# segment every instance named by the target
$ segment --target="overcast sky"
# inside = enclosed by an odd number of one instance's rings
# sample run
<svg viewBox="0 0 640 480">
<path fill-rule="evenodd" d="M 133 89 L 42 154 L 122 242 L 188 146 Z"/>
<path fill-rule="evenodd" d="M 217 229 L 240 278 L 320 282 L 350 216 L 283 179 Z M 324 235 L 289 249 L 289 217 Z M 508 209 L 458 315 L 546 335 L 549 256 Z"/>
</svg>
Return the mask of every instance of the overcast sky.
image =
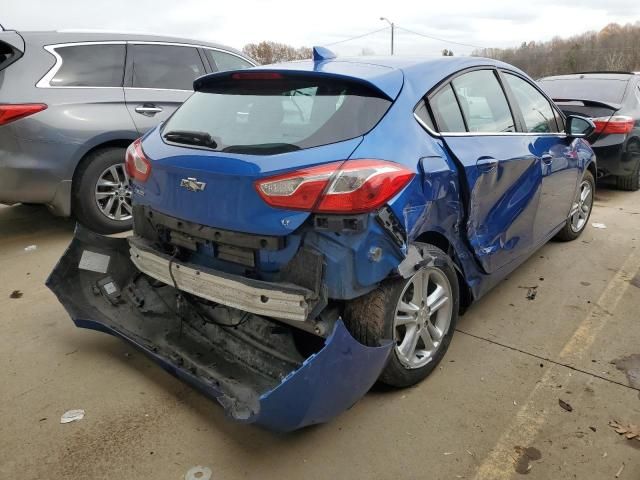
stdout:
<svg viewBox="0 0 640 480">
<path fill-rule="evenodd" d="M 301 46 L 326 45 L 382 28 L 387 24 L 378 18 L 384 15 L 401 27 L 426 35 L 444 39 L 448 42 L 434 40 L 396 29 L 396 54 L 438 54 L 444 48 L 452 49 L 456 54 L 469 54 L 474 46 L 485 47 L 515 46 L 529 40 L 548 40 L 555 36 L 566 37 L 589 30 L 599 30 L 610 22 L 624 23 L 640 21 L 640 0 L 531 0 L 527 1 L 469 0 L 430 1 L 326 0 L 316 2 L 287 0 L 275 1 L 241 0 L 232 1 L 183 0 L 109 0 L 105 2 L 94 2 L 90 0 L 0 0 L 0 23 L 7 28 L 27 30 L 88 29 L 164 34 L 214 41 L 240 48 L 246 43 L 270 40 Z M 388 54 L 390 31 L 386 30 L 358 39 L 335 44 L 330 47 L 339 54 L 359 54 L 364 47 L 378 54 Z"/>
</svg>

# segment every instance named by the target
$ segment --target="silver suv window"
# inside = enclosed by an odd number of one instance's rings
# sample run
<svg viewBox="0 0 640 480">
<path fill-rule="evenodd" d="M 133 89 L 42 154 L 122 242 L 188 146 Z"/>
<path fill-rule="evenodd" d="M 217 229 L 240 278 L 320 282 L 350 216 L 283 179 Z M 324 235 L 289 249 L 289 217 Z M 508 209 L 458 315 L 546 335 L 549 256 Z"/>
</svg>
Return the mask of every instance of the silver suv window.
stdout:
<svg viewBox="0 0 640 480">
<path fill-rule="evenodd" d="M 133 78 L 132 87 L 140 88 L 192 90 L 194 79 L 205 74 L 204 66 L 197 50 L 193 47 L 155 44 L 130 44 L 129 48 L 133 55 Z"/>
<path fill-rule="evenodd" d="M 61 65 L 53 77 L 49 81 L 49 85 L 53 87 L 122 87 L 123 81 L 125 58 L 125 44 L 93 44 L 91 45 L 74 45 L 56 48 L 55 53 L 61 58 Z"/>
<path fill-rule="evenodd" d="M 206 54 L 212 64 L 216 66 L 218 71 L 222 71 L 242 69 L 248 68 L 254 66 L 238 56 L 217 50 L 205 49 Z"/>
</svg>

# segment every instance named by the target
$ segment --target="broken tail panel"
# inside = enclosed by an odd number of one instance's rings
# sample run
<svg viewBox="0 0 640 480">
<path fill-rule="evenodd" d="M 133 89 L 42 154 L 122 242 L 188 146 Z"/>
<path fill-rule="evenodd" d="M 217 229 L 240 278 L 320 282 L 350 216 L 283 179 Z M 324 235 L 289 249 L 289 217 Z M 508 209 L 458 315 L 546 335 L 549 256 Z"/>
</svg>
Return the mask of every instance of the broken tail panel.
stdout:
<svg viewBox="0 0 640 480">
<path fill-rule="evenodd" d="M 386 362 L 392 343 L 377 347 L 366 347 L 353 338 L 340 320 L 336 320 L 332 333 L 324 341 L 278 321 L 225 306 L 200 302 L 193 297 L 182 294 L 172 286 L 142 274 L 130 260 L 130 246 L 127 239 L 104 237 L 78 226 L 73 240 L 47 280 L 47 286 L 52 290 L 78 327 L 98 330 L 120 337 L 144 352 L 166 370 L 219 401 L 231 418 L 248 423 L 254 423 L 275 431 L 289 431 L 329 420 L 354 404 L 373 385 Z"/>
</svg>

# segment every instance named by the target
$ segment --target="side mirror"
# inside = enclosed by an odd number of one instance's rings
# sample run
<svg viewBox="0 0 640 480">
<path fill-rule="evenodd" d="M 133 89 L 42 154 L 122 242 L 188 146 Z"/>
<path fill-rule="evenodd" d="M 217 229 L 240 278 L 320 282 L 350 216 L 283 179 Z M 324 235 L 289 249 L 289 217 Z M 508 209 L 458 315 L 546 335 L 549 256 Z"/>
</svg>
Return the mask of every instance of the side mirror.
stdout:
<svg viewBox="0 0 640 480">
<path fill-rule="evenodd" d="M 566 129 L 568 136 L 575 138 L 583 138 L 587 137 L 592 134 L 595 130 L 595 124 L 589 119 L 581 116 L 573 115 L 568 115 L 566 123 Z"/>
</svg>

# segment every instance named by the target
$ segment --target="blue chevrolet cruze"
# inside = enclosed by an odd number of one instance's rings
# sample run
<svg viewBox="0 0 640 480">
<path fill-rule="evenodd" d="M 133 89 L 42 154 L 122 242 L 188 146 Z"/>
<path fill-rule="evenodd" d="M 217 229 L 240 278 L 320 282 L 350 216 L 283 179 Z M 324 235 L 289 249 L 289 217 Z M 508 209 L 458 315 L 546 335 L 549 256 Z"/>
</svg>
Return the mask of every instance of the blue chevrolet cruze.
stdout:
<svg viewBox="0 0 640 480">
<path fill-rule="evenodd" d="M 48 282 L 78 326 L 106 331 L 132 342 L 167 369 L 217 399 L 233 418 L 285 431 L 325 421 L 356 402 L 377 381 L 402 388 L 423 380 L 446 354 L 459 314 L 551 239 L 574 240 L 586 229 L 594 198 L 595 156 L 584 139 L 594 125 L 583 117 L 565 117 L 528 76 L 508 64 L 472 57 L 431 59 L 385 58 L 338 59 L 325 49 L 315 49 L 313 60 L 208 75 L 195 80 L 193 95 L 170 119 L 128 147 L 126 165 L 133 189 L 134 233 L 128 239 L 104 237 L 80 228 Z"/>
</svg>

